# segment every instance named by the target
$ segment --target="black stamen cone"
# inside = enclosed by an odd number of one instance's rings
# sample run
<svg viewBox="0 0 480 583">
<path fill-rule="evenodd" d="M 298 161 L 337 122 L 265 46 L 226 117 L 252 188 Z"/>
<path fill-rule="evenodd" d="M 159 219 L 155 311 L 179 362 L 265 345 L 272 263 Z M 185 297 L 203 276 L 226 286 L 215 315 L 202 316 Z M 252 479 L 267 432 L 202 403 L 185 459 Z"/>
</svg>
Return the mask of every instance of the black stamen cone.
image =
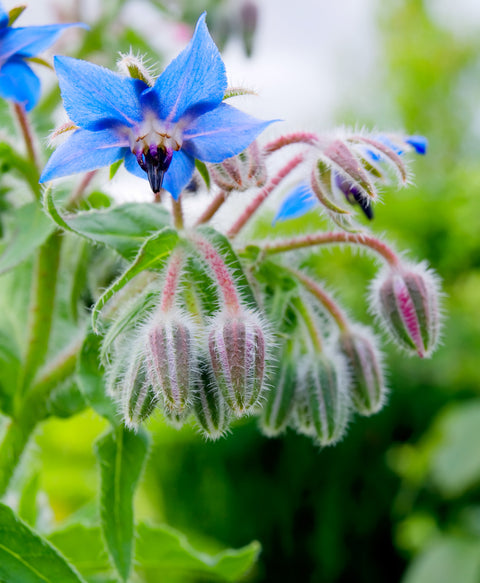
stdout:
<svg viewBox="0 0 480 583">
<path fill-rule="evenodd" d="M 163 180 L 166 169 L 164 164 L 166 156 L 163 150 L 159 149 L 155 157 L 149 150 L 145 155 L 144 159 L 149 182 L 152 190 L 155 194 L 159 193 L 162 187 Z"/>
<path fill-rule="evenodd" d="M 370 200 L 364 196 L 356 189 L 352 188 L 350 191 L 353 195 L 354 199 L 357 201 L 365 215 L 369 220 L 372 220 L 374 215 L 372 206 Z"/>
</svg>

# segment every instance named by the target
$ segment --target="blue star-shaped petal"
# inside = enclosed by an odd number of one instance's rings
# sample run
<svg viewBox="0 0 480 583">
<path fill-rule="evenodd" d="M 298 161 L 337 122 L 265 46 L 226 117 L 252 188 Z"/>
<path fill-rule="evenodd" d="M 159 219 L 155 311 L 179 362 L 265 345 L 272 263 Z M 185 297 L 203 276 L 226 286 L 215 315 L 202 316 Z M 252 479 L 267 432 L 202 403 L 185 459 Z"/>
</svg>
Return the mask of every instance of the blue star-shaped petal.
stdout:
<svg viewBox="0 0 480 583">
<path fill-rule="evenodd" d="M 86 26 L 78 23 L 55 25 L 20 27 L 15 28 L 9 25 L 9 16 L 0 3 L 0 96 L 6 99 L 11 100 L 21 105 L 28 111 L 32 109 L 38 101 L 40 96 L 40 81 L 26 61 L 35 56 L 53 44 L 64 29 L 73 26 Z"/>
<path fill-rule="evenodd" d="M 225 66 L 206 26 L 205 13 L 199 18 L 192 41 L 168 66 L 152 87 L 141 80 L 119 75 L 99 66 L 67 57 L 56 57 L 55 64 L 65 108 L 70 118 L 77 127 L 72 136 L 53 153 L 41 176 L 41 182 L 76 173 L 96 169 L 123 159 L 127 170 L 140 177 L 147 178 L 154 193 L 158 193 L 163 186 L 176 200 L 190 180 L 194 170 L 194 160 L 216 163 L 243 151 L 271 121 L 258 120 L 222 102 L 227 86 Z"/>
</svg>

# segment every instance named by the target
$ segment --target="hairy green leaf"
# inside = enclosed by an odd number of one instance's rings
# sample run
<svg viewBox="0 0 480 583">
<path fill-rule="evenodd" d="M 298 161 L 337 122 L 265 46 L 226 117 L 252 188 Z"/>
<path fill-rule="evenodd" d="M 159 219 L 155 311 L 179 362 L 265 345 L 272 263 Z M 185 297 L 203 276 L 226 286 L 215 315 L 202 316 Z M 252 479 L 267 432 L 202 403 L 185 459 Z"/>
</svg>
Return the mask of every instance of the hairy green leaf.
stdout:
<svg viewBox="0 0 480 583">
<path fill-rule="evenodd" d="M 67 561 L 51 544 L 28 527 L 25 523 L 18 519 L 10 508 L 0 503 L 0 580 L 11 583 L 80 583 L 84 581 L 81 577 Z"/>
<path fill-rule="evenodd" d="M 133 500 L 136 487 L 140 478 L 148 450 L 148 435 L 143 432 L 136 433 L 122 426 L 104 435 L 96 442 L 96 454 L 100 464 L 101 480 L 101 517 L 102 529 L 109 553 L 118 572 L 124 581 L 128 581 L 133 555 L 134 533 L 134 521 Z"/>
<path fill-rule="evenodd" d="M 256 560 L 260 551 L 260 544 L 255 541 L 240 549 L 228 549 L 217 554 L 211 555 L 194 549 L 183 534 L 167 526 L 154 527 L 141 523 L 138 528 L 137 554 L 136 559 L 140 567 L 144 569 L 155 569 L 159 572 L 167 572 L 208 575 L 208 580 L 236 581 L 246 574 L 252 567 Z"/>
<path fill-rule="evenodd" d="M 170 254 L 177 244 L 178 240 L 178 233 L 173 229 L 166 227 L 161 231 L 149 237 L 144 243 L 140 249 L 135 259 L 126 270 L 103 294 L 98 300 L 92 311 L 92 329 L 97 332 L 97 321 L 101 310 L 112 296 L 119 291 L 135 276 L 145 270 L 157 270 L 163 267 Z"/>
</svg>

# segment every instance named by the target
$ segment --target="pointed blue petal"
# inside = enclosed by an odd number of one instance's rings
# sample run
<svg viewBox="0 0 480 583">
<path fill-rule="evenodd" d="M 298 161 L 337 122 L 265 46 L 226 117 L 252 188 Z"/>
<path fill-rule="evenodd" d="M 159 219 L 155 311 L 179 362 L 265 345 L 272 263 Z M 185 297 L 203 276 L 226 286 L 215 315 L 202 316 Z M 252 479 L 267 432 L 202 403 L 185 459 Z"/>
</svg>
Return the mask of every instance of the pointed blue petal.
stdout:
<svg viewBox="0 0 480 583">
<path fill-rule="evenodd" d="M 31 110 L 36 104 L 40 96 L 40 82 L 38 78 L 29 66 L 25 62 L 20 59 L 12 59 L 3 65 L 0 70 L 0 96 L 6 99 L 10 99 L 24 106 L 26 111 Z"/>
<path fill-rule="evenodd" d="M 62 144 L 53 152 L 44 169 L 40 179 L 41 183 L 57 178 L 83 172 L 94 170 L 111 164 L 123 158 L 128 150 L 114 131 L 108 130 L 94 132 L 78 129 Z"/>
<path fill-rule="evenodd" d="M 158 100 L 158 112 L 161 119 L 176 121 L 186 113 L 195 116 L 214 108 L 222 101 L 227 85 L 225 67 L 218 50 L 211 38 L 205 23 L 205 13 L 203 13 L 198 20 L 194 35 L 190 43 L 167 67 L 155 84 L 154 91 Z"/>
<path fill-rule="evenodd" d="M 405 140 L 406 143 L 413 147 L 417 154 L 421 154 L 422 155 L 426 154 L 428 146 L 428 140 L 424 136 L 418 135 L 411 135 L 413 136 L 408 136 Z"/>
<path fill-rule="evenodd" d="M 318 204 L 318 200 L 308 184 L 307 182 L 302 182 L 292 191 L 285 197 L 273 221 L 273 225 L 278 221 L 297 218 L 304 215 Z"/>
<path fill-rule="evenodd" d="M 2 5 L 0 3 L 0 30 L 1 28 L 5 28 L 7 27 L 9 22 L 9 18 L 8 14 L 4 9 Z"/>
<path fill-rule="evenodd" d="M 79 23 L 73 23 L 69 24 L 10 28 L 8 29 L 0 41 L 0 59 L 5 60 L 16 54 L 25 57 L 33 57 L 53 44 L 64 29 L 74 26 L 79 26 L 86 27 L 86 25 Z"/>
<path fill-rule="evenodd" d="M 140 122 L 143 118 L 138 97 L 139 93 L 147 87 L 142 81 L 119 75 L 107 69 L 82 60 L 66 57 L 55 57 L 55 67 L 59 80 L 61 92 L 65 108 L 71 120 L 79 126 L 92 131 L 120 125 L 130 127 Z"/>
<path fill-rule="evenodd" d="M 258 135 L 262 130 L 275 120 L 263 121 L 248 115 L 229 105 L 222 103 L 215 109 L 195 119 L 184 132 L 184 140 L 183 149 L 192 156 L 206 162 L 218 163 L 229 157 L 236 155 L 245 149 Z"/>
<path fill-rule="evenodd" d="M 163 188 L 169 192 L 176 201 L 180 194 L 190 181 L 194 172 L 195 164 L 193 158 L 183 151 L 182 150 L 173 153 L 172 161 L 165 175 L 163 183 Z"/>
</svg>

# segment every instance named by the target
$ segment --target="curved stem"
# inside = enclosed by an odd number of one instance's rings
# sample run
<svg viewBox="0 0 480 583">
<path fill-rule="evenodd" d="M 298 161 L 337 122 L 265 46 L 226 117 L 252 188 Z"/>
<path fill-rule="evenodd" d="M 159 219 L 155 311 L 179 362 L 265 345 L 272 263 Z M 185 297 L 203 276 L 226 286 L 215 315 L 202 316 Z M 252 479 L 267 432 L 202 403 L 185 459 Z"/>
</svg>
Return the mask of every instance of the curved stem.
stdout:
<svg viewBox="0 0 480 583">
<path fill-rule="evenodd" d="M 230 238 L 234 238 L 245 225 L 264 201 L 286 176 L 296 168 L 301 163 L 305 160 L 305 153 L 301 153 L 290 160 L 284 167 L 280 169 L 276 176 L 260 191 L 254 199 L 247 207 L 239 218 L 229 230 L 227 236 Z"/>
<path fill-rule="evenodd" d="M 4 495 L 27 444 L 37 425 L 47 415 L 47 404 L 50 394 L 60 383 L 73 374 L 75 369 L 78 355 L 84 339 L 80 337 L 72 346 L 54 360 L 44 371 L 37 382 L 25 397 L 18 408 L 15 418 L 11 419 L 0 444 L 0 498 Z"/>
<path fill-rule="evenodd" d="M 84 194 L 86 189 L 89 185 L 98 171 L 96 169 L 85 174 L 78 186 L 76 190 L 72 192 L 66 203 L 66 209 L 70 210 L 77 206 L 78 202 L 80 201 Z"/>
<path fill-rule="evenodd" d="M 279 150 L 287 145 L 298 144 L 312 145 L 313 146 L 318 144 L 319 140 L 318 136 L 316 134 L 309 132 L 295 132 L 280 137 L 270 142 L 264 147 L 263 151 L 267 155 Z"/>
<path fill-rule="evenodd" d="M 296 277 L 311 294 L 315 296 L 331 316 L 337 325 L 339 329 L 343 332 L 348 329 L 348 322 L 346 316 L 330 295 L 326 293 L 324 289 L 314 280 L 300 271 L 290 268 L 285 268 Z"/>
<path fill-rule="evenodd" d="M 34 142 L 34 136 L 25 110 L 23 106 L 14 102 L 13 106 L 16 117 L 19 123 L 27 151 L 28 156 L 30 160 L 34 165 L 38 173 L 40 166 L 39 161 Z"/>
<path fill-rule="evenodd" d="M 171 256 L 168 263 L 165 280 L 162 291 L 162 296 L 160 309 L 165 313 L 174 307 L 175 299 L 184 258 L 182 249 L 177 249 Z"/>
<path fill-rule="evenodd" d="M 212 218 L 222 205 L 225 201 L 227 197 L 227 192 L 223 191 L 218 192 L 215 196 L 209 205 L 198 219 L 195 224 L 196 227 L 207 222 Z"/>
<path fill-rule="evenodd" d="M 61 232 L 57 230 L 50 236 L 37 252 L 34 270 L 28 322 L 27 347 L 25 358 L 22 392 L 26 390 L 34 378 L 39 367 L 44 363 L 47 353 L 53 317 L 57 276 L 60 259 L 60 254 L 62 238 Z"/>
<path fill-rule="evenodd" d="M 398 267 L 400 259 L 391 248 L 379 239 L 371 235 L 351 233 L 340 231 L 336 232 L 319 233 L 268 243 L 262 247 L 262 252 L 267 255 L 289 251 L 314 246 L 339 243 L 356 244 L 370 248 L 382 257 L 393 268 Z"/>
<path fill-rule="evenodd" d="M 300 297 L 297 297 L 292 300 L 292 302 L 295 308 L 298 312 L 302 318 L 304 322 L 312 341 L 312 343 L 317 352 L 321 353 L 323 350 L 323 341 L 321 335 L 315 322 L 312 314 Z"/>
</svg>

